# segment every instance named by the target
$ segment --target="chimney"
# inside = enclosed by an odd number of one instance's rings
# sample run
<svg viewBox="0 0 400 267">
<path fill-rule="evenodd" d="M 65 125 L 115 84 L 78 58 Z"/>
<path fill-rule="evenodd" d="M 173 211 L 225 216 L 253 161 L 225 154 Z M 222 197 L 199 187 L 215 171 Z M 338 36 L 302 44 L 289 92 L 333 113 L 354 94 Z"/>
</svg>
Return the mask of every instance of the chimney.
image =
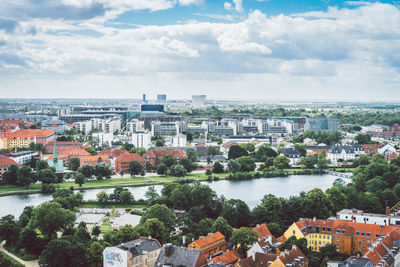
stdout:
<svg viewBox="0 0 400 267">
<path fill-rule="evenodd" d="M 166 244 L 165 245 L 165 255 L 166 257 L 170 257 L 172 250 L 172 243 L 168 243 Z"/>
<path fill-rule="evenodd" d="M 313 221 L 315 222 L 316 221 L 316 217 L 313 217 Z"/>
<path fill-rule="evenodd" d="M 384 214 L 389 215 L 390 213 L 390 208 L 388 207 L 386 207 L 386 213 Z"/>
<path fill-rule="evenodd" d="M 292 246 L 292 250 L 295 249 L 297 249 L 297 247 L 294 243 Z"/>
<path fill-rule="evenodd" d="M 182 242 L 184 246 L 186 243 L 186 236 L 181 237 L 183 238 Z"/>
</svg>

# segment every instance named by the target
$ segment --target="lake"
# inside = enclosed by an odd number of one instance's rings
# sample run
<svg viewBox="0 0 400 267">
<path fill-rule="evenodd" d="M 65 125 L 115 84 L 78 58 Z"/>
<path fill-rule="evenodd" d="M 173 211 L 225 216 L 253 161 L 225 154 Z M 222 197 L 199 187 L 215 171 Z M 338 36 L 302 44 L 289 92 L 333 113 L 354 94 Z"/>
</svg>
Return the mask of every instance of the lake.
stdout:
<svg viewBox="0 0 400 267">
<path fill-rule="evenodd" d="M 273 194 L 279 197 L 283 197 L 287 198 L 298 194 L 303 191 L 308 191 L 316 187 L 324 190 L 332 186 L 333 183 L 338 177 L 332 175 L 324 174 L 322 175 L 292 175 L 285 177 L 265 178 L 237 181 L 223 180 L 203 183 L 208 185 L 219 195 L 224 195 L 226 199 L 240 199 L 247 203 L 250 208 L 254 208 L 266 194 Z M 21 214 L 25 206 L 31 205 L 35 206 L 52 199 L 50 194 L 30 194 L 28 195 L 17 195 L 0 197 L 0 217 L 11 214 L 17 217 Z M 105 189 L 99 189 L 85 190 L 79 191 L 82 193 L 85 200 L 96 199 L 97 193 L 104 191 L 109 194 L 113 192 L 114 188 L 109 188 Z M 136 199 L 143 199 L 148 186 L 142 186 L 140 187 L 128 187 Z M 155 185 L 156 190 L 160 192 L 163 185 Z"/>
</svg>

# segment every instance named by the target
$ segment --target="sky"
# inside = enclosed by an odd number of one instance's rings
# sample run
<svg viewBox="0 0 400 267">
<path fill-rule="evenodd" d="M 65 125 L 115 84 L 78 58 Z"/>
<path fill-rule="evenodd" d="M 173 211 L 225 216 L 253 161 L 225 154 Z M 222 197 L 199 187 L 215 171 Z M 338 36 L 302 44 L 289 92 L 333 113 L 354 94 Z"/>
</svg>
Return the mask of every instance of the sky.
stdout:
<svg viewBox="0 0 400 267">
<path fill-rule="evenodd" d="M 190 99 L 192 94 L 207 94 L 209 99 L 256 100 L 301 100 L 400 101 L 400 1 L 266 0 L 0 0 L 0 97 L 87 98 L 140 98 L 143 93 L 154 99 L 158 93 L 166 93 L 168 99 Z"/>
</svg>

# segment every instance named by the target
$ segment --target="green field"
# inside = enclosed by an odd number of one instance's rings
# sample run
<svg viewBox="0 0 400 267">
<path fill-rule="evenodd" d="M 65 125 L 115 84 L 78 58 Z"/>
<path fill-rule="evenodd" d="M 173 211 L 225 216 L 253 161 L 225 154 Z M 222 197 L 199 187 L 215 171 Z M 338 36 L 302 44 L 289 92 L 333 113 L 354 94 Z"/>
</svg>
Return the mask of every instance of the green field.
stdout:
<svg viewBox="0 0 400 267">
<path fill-rule="evenodd" d="M 163 177 L 159 176 L 155 176 L 141 177 L 139 176 L 134 178 L 132 177 L 120 178 L 97 180 L 89 180 L 84 183 L 81 187 L 73 182 L 64 182 L 55 184 L 56 189 L 68 189 L 72 186 L 76 189 L 89 189 L 108 188 L 112 188 L 118 186 L 141 186 L 161 184 L 172 181 L 182 179 L 177 177 L 169 176 Z M 5 185 L 0 185 L 0 196 L 37 193 L 41 193 L 41 186 L 40 182 L 35 184 L 31 184 L 28 188 L 27 186 Z M 203 173 L 197 173 L 195 174 L 189 174 L 184 178 L 193 178 L 199 181 L 203 181 L 207 180 L 207 176 Z M 284 172 L 289 175 L 301 171 L 307 171 L 307 169 L 285 169 Z M 222 173 L 220 174 L 213 174 L 212 177 L 216 176 L 220 179 L 226 179 L 230 173 Z M 352 171 L 351 167 L 346 169 L 339 169 L 350 172 Z M 312 169 L 308 169 L 309 171 L 314 170 Z M 250 172 L 253 174 L 256 172 Z"/>
</svg>

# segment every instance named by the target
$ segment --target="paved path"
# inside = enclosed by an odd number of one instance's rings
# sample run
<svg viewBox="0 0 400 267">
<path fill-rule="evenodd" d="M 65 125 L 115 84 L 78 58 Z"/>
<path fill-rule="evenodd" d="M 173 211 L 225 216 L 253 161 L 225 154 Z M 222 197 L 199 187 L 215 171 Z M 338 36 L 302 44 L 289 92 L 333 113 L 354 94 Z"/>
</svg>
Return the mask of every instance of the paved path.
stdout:
<svg viewBox="0 0 400 267">
<path fill-rule="evenodd" d="M 5 241 L 3 241 L 0 245 L 0 250 L 20 263 L 27 267 L 38 267 L 38 260 L 30 261 L 25 261 L 21 259 L 13 254 L 7 251 L 4 247 Z"/>
</svg>

